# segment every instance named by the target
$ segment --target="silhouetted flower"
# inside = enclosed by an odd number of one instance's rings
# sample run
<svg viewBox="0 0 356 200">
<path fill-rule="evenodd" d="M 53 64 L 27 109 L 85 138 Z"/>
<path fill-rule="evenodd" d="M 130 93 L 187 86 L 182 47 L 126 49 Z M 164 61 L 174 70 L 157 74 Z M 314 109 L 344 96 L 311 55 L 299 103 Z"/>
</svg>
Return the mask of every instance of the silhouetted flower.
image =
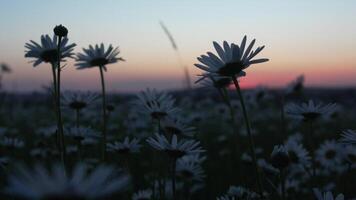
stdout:
<svg viewBox="0 0 356 200">
<path fill-rule="evenodd" d="M 207 52 L 207 55 L 202 55 L 197 58 L 202 64 L 195 64 L 195 66 L 207 72 L 208 73 L 204 75 L 210 75 L 208 74 L 230 77 L 237 76 L 243 76 L 246 74 L 243 70 L 247 68 L 251 65 L 268 61 L 269 60 L 265 58 L 252 60 L 255 56 L 263 50 L 264 46 L 258 47 L 254 52 L 252 49 L 255 42 L 255 38 L 247 47 L 246 42 L 247 39 L 245 35 L 240 45 L 240 46 L 233 43 L 229 44 L 224 40 L 222 48 L 218 43 L 214 41 L 213 44 L 218 54 L 218 56 L 210 52 Z"/>
<path fill-rule="evenodd" d="M 178 109 L 174 106 L 175 101 L 172 96 L 164 92 L 159 92 L 154 89 L 153 90 L 149 89 L 144 90 L 146 91 L 141 91 L 137 96 L 139 100 L 135 103 L 141 107 L 142 107 L 142 111 L 150 115 L 152 118 L 157 119 L 161 119 L 170 115 L 173 116 L 177 113 Z"/>
<path fill-rule="evenodd" d="M 76 110 L 81 110 L 85 108 L 95 101 L 99 98 L 99 95 L 97 93 L 87 92 L 75 92 L 67 91 L 62 95 L 63 103 L 62 105 L 66 106 L 71 109 Z"/>
<path fill-rule="evenodd" d="M 191 140 L 182 139 L 178 141 L 176 134 L 172 136 L 171 142 L 170 143 L 164 135 L 155 134 L 155 138 L 151 137 L 146 140 L 152 147 L 160 151 L 163 151 L 167 153 L 170 157 L 175 158 L 179 158 L 185 155 L 194 154 L 204 152 L 204 151 L 200 146 L 200 142 L 195 140 Z"/>
<path fill-rule="evenodd" d="M 304 85 L 304 79 L 305 81 L 304 75 L 301 75 L 297 77 L 296 80 L 295 80 L 288 84 L 287 88 L 285 89 L 285 93 L 288 94 L 299 93 L 303 90 L 304 86 L 303 83 Z"/>
<path fill-rule="evenodd" d="M 280 170 L 282 170 L 288 167 L 290 163 L 290 160 L 288 152 L 284 146 L 282 145 L 275 145 L 271 155 L 271 162 L 273 166 L 274 167 Z"/>
<path fill-rule="evenodd" d="M 202 181 L 205 176 L 204 171 L 200 165 L 200 163 L 198 160 L 194 160 L 198 157 L 187 155 L 189 156 L 184 156 L 177 160 L 177 166 L 176 170 L 177 174 L 181 176 L 183 178 L 190 181 Z"/>
<path fill-rule="evenodd" d="M 343 157 L 343 151 L 340 145 L 336 141 L 332 140 L 328 140 L 326 141 L 320 145 L 319 149 L 317 149 L 315 153 L 316 161 L 318 161 L 324 169 L 332 170 L 336 171 L 341 165 Z"/>
<path fill-rule="evenodd" d="M 30 43 L 26 43 L 25 45 L 26 51 L 25 57 L 34 58 L 36 59 L 32 61 L 34 67 L 38 65 L 43 62 L 48 63 L 54 64 L 54 63 L 58 62 L 57 41 L 57 37 L 55 36 L 54 35 L 52 39 L 47 35 L 42 35 L 41 38 L 41 45 L 37 43 L 30 39 Z M 61 59 L 67 58 L 69 57 L 73 57 L 74 53 L 71 52 L 73 51 L 76 44 L 74 43 L 70 44 L 66 44 L 68 43 L 68 38 L 64 38 L 61 43 L 60 52 L 61 50 Z"/>
<path fill-rule="evenodd" d="M 313 121 L 319 118 L 323 115 L 326 115 L 332 112 L 333 112 L 336 107 L 336 104 L 332 104 L 330 103 L 325 105 L 321 103 L 316 104 L 311 100 L 309 100 L 308 103 L 304 103 L 300 105 L 297 105 L 292 103 L 286 106 L 286 113 L 290 115 L 295 117 L 304 119 L 306 121 Z"/>
<path fill-rule="evenodd" d="M 330 191 L 322 193 L 319 189 L 315 188 L 313 188 L 313 190 L 314 194 L 317 199 L 318 200 L 344 200 L 344 196 L 343 194 L 339 194 L 334 198 L 333 194 Z"/>
<path fill-rule="evenodd" d="M 60 24 L 60 25 L 55 26 L 55 28 L 53 30 L 55 35 L 59 37 L 66 37 L 68 33 L 68 29 L 64 26 Z"/>
<path fill-rule="evenodd" d="M 152 191 L 149 189 L 145 190 L 139 190 L 139 191 L 134 193 L 132 197 L 132 200 L 150 200 L 152 195 Z"/>
<path fill-rule="evenodd" d="M 196 129 L 193 127 L 191 127 L 184 123 L 182 119 L 178 118 L 169 117 L 164 119 L 163 118 L 162 125 L 161 123 L 162 128 L 166 133 L 179 135 L 184 136 L 193 137 L 195 133 Z"/>
<path fill-rule="evenodd" d="M 9 65 L 5 64 L 6 63 L 1 63 L 0 66 L 0 73 L 11 73 L 12 71 Z"/>
<path fill-rule="evenodd" d="M 139 140 L 134 138 L 130 141 L 129 137 L 125 137 L 124 141 L 122 142 L 115 141 L 115 142 L 107 144 L 108 151 L 116 152 L 119 153 L 123 154 L 134 153 L 139 152 L 141 145 L 139 144 Z"/>
<path fill-rule="evenodd" d="M 130 178 L 126 175 L 120 175 L 116 173 L 113 167 L 101 165 L 95 168 L 92 172 L 88 173 L 88 166 L 80 164 L 75 167 L 70 176 L 66 174 L 64 169 L 59 165 L 53 166 L 51 171 L 46 170 L 43 166 L 38 165 L 33 169 L 28 169 L 20 167 L 17 173 L 9 176 L 8 181 L 8 185 L 5 191 L 9 194 L 13 196 L 29 199 L 64 200 L 71 199 L 96 199 L 110 195 L 123 189 L 127 184 Z"/>
<path fill-rule="evenodd" d="M 342 132 L 344 133 L 341 135 L 341 139 L 339 140 L 343 143 L 350 144 L 356 144 L 356 132 L 353 130 L 347 130 Z"/>
<path fill-rule="evenodd" d="M 94 139 L 100 138 L 100 135 L 96 131 L 91 128 L 87 127 L 80 126 L 78 127 L 74 127 L 66 128 L 65 133 L 65 135 L 69 136 L 78 141 L 82 141 L 87 138 L 91 138 Z"/>
<path fill-rule="evenodd" d="M 83 48 L 84 53 L 78 53 L 76 59 L 77 63 L 74 65 L 78 66 L 77 69 L 82 69 L 94 67 L 103 67 L 106 72 L 106 65 L 115 63 L 119 61 L 124 61 L 124 59 L 118 56 L 120 52 L 118 47 L 114 48 L 111 44 L 106 50 L 103 43 L 101 43 L 99 47 L 98 43 L 94 48 L 91 44 L 87 49 Z"/>
</svg>

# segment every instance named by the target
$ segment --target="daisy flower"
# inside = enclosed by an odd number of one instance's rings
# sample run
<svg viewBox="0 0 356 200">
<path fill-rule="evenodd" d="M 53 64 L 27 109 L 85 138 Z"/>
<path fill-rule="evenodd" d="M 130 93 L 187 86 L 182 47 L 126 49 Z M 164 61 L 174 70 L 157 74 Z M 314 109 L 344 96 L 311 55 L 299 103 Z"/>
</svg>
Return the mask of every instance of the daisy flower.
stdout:
<svg viewBox="0 0 356 200">
<path fill-rule="evenodd" d="M 63 102 L 62 100 L 63 104 L 62 105 L 74 110 L 81 110 L 85 108 L 92 103 L 96 101 L 99 97 L 100 96 L 96 93 L 88 92 L 76 92 L 66 91 L 62 96 Z"/>
<path fill-rule="evenodd" d="M 134 193 L 132 197 L 132 200 L 150 200 L 152 195 L 152 191 L 149 189 L 145 190 L 139 190 L 139 191 Z"/>
<path fill-rule="evenodd" d="M 153 90 L 149 89 L 146 89 L 146 91 L 142 91 L 137 95 L 138 101 L 136 102 L 138 106 L 140 106 L 144 112 L 149 114 L 153 119 L 161 119 L 167 116 L 174 116 L 178 111 L 178 110 L 174 105 L 175 101 L 172 96 L 164 92 L 159 92 L 154 89 Z"/>
<path fill-rule="evenodd" d="M 103 43 L 101 43 L 100 46 L 97 43 L 94 47 L 91 45 L 89 45 L 89 48 L 83 48 L 84 53 L 78 53 L 76 58 L 77 64 L 76 62 L 77 69 L 82 69 L 96 67 L 102 67 L 106 72 L 106 65 L 115 63 L 119 61 L 124 61 L 124 59 L 118 56 L 120 52 L 117 46 L 115 49 L 111 44 L 110 44 L 108 48 L 106 50 Z"/>
<path fill-rule="evenodd" d="M 119 153 L 123 154 L 136 153 L 140 151 L 141 145 L 139 144 L 139 140 L 134 138 L 130 141 L 129 137 L 125 137 L 124 141 L 122 142 L 115 141 L 115 142 L 107 144 L 108 151 L 116 152 Z"/>
<path fill-rule="evenodd" d="M 26 51 L 25 56 L 26 57 L 30 58 L 34 58 L 33 62 L 33 66 L 35 67 L 43 62 L 45 63 L 49 63 L 54 64 L 58 62 L 57 41 L 57 36 L 54 35 L 51 39 L 49 35 L 42 35 L 41 38 L 41 44 L 38 43 L 32 40 L 30 40 L 30 42 L 25 44 Z M 72 51 L 75 49 L 73 48 L 77 45 L 75 43 L 69 44 L 68 43 L 68 38 L 64 37 L 61 42 L 61 48 L 60 46 L 61 55 L 61 59 L 67 58 L 69 57 L 73 57 L 74 53 Z"/>
<path fill-rule="evenodd" d="M 289 166 L 290 162 L 290 160 L 289 155 L 287 149 L 283 146 L 285 145 L 275 145 L 271 155 L 271 162 L 273 166 L 273 167 L 277 168 L 281 170 L 284 169 Z"/>
<path fill-rule="evenodd" d="M 322 193 L 319 189 L 315 188 L 313 188 L 313 190 L 314 194 L 317 199 L 318 200 L 344 200 L 344 195 L 342 193 L 337 195 L 334 199 L 334 197 L 333 195 L 329 190 L 328 192 L 324 192 Z"/>
<path fill-rule="evenodd" d="M 185 155 L 194 154 L 200 153 L 205 151 L 200 147 L 200 142 L 195 140 L 189 139 L 190 140 L 184 139 L 178 140 L 176 135 L 173 135 L 171 141 L 168 141 L 166 137 L 164 135 L 160 135 L 156 133 L 155 138 L 151 137 L 146 140 L 152 147 L 160 151 L 166 152 L 170 157 L 175 158 L 179 158 Z"/>
<path fill-rule="evenodd" d="M 311 163 L 310 164 L 311 157 L 310 159 L 309 153 L 303 146 L 303 145 L 297 142 L 289 140 L 290 141 L 286 142 L 284 146 L 286 150 L 288 153 L 292 167 L 296 167 L 300 169 L 305 169 L 305 167 L 309 167 Z"/>
<path fill-rule="evenodd" d="M 321 144 L 319 148 L 319 149 L 316 150 L 316 160 L 325 168 L 329 170 L 335 170 L 342 166 L 341 165 L 343 157 L 343 151 L 340 145 L 336 141 L 332 140 L 328 140 Z"/>
<path fill-rule="evenodd" d="M 65 134 L 66 135 L 73 138 L 74 139 L 78 141 L 82 141 L 87 138 L 98 138 L 101 136 L 96 131 L 91 128 L 87 127 L 80 126 L 78 127 L 71 127 L 66 129 Z"/>
<path fill-rule="evenodd" d="M 12 148 L 20 148 L 24 147 L 25 144 L 23 140 L 13 137 L 3 137 L 0 142 L 0 146 L 1 145 L 5 147 Z"/>
<path fill-rule="evenodd" d="M 288 84 L 288 85 L 285 90 L 285 93 L 288 94 L 295 94 L 299 93 L 303 90 L 304 86 L 304 83 L 305 79 L 304 75 L 299 75 L 301 76 L 298 76 L 295 80 Z"/>
<path fill-rule="evenodd" d="M 325 105 L 321 103 L 316 104 L 311 100 L 309 100 L 308 103 L 304 103 L 300 105 L 293 104 L 293 103 L 286 106 L 286 113 L 292 116 L 294 116 L 298 118 L 301 118 L 306 121 L 313 121 L 319 118 L 324 115 L 328 115 L 329 113 L 333 112 L 336 107 L 336 103 L 330 103 Z"/>
<path fill-rule="evenodd" d="M 42 166 L 38 165 L 32 169 L 22 167 L 18 168 L 18 172 L 13 174 L 8 177 L 8 184 L 4 191 L 14 197 L 19 197 L 29 199 L 46 199 L 50 200 L 67 199 L 96 199 L 108 196 L 116 192 L 123 190 L 129 181 L 129 177 L 126 175 L 121 175 L 117 174 L 113 167 L 101 165 L 97 167 L 88 174 L 88 166 L 81 164 L 77 164 L 70 175 L 66 175 L 65 170 L 59 165 L 54 166 L 51 170 L 47 170 Z"/>
<path fill-rule="evenodd" d="M 170 117 L 163 119 L 162 124 L 161 126 L 166 133 L 173 134 L 190 137 L 193 137 L 196 131 L 197 130 L 193 127 L 191 127 L 184 123 L 182 119 L 178 118 L 175 118 Z"/>
<path fill-rule="evenodd" d="M 351 129 L 344 131 L 343 130 L 343 134 L 341 136 L 340 142 L 348 144 L 356 144 L 356 132 L 353 130 L 349 130 Z"/>
<path fill-rule="evenodd" d="M 255 43 L 255 38 L 247 47 L 247 38 L 245 35 L 240 45 L 232 43 L 230 44 L 224 40 L 222 47 L 216 42 L 214 40 L 213 44 L 218 56 L 210 52 L 207 52 L 207 55 L 202 55 L 197 58 L 200 63 L 194 65 L 197 67 L 207 72 L 208 73 L 203 74 L 203 79 L 210 75 L 216 75 L 226 77 L 244 76 L 246 73 L 242 70 L 244 70 L 253 64 L 262 63 L 269 60 L 265 58 L 259 59 L 252 59 L 265 48 L 263 46 L 256 48 L 258 49 L 252 50 Z"/>
<path fill-rule="evenodd" d="M 196 162 L 193 157 L 187 156 L 183 156 L 183 157 L 177 160 L 177 162 L 176 173 L 186 180 L 197 181 L 202 181 L 205 176 L 204 171 L 200 165 L 200 163 Z"/>
</svg>

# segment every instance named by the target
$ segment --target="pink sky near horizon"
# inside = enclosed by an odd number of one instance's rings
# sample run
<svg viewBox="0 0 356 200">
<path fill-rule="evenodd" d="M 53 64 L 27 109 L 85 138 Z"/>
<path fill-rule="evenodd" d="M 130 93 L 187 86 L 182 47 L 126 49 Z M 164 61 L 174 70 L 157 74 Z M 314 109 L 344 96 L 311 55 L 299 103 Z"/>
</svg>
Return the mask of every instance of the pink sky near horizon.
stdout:
<svg viewBox="0 0 356 200">
<path fill-rule="evenodd" d="M 137 91 L 150 87 L 161 89 L 178 89 L 183 87 L 183 70 L 179 65 L 175 54 L 168 39 L 160 27 L 158 21 L 163 20 L 173 35 L 178 45 L 183 62 L 189 69 L 192 83 L 201 70 L 193 66 L 197 57 L 209 51 L 215 52 L 211 41 L 221 42 L 225 40 L 239 44 L 244 34 L 250 39 L 256 38 L 256 46 L 265 45 L 266 47 L 259 56 L 270 58 L 269 62 L 252 66 L 246 70 L 247 76 L 241 79 L 241 87 L 253 87 L 257 85 L 264 85 L 272 87 L 282 87 L 301 74 L 305 74 L 307 86 L 328 87 L 356 87 L 356 50 L 356 24 L 354 24 L 356 3 L 352 1 L 334 2 L 314 1 L 282 2 L 275 0 L 268 2 L 253 1 L 243 2 L 226 0 L 193 2 L 189 1 L 173 2 L 154 0 L 150 3 L 143 1 L 139 3 L 108 1 L 104 5 L 94 1 L 70 1 L 73 5 L 67 8 L 65 15 L 60 19 L 52 13 L 55 3 L 44 3 L 38 0 L 30 1 L 15 0 L 1 3 L 0 14 L 0 26 L 5 27 L 1 32 L 0 43 L 3 47 L 0 56 L 0 62 L 8 63 L 13 69 L 14 73 L 4 77 L 4 85 L 7 90 L 18 91 L 41 90 L 41 87 L 51 81 L 50 67 L 44 63 L 34 69 L 24 56 L 24 44 L 30 40 L 39 41 L 40 34 L 51 33 L 54 25 L 61 23 L 69 27 L 69 40 L 78 44 L 74 52 L 80 52 L 82 47 L 101 42 L 120 46 L 121 56 L 128 61 L 108 66 L 108 71 L 105 75 L 108 90 L 127 92 Z M 74 90 L 100 90 L 99 69 L 75 70 L 74 61 L 70 60 L 67 67 L 63 72 L 63 88 Z M 97 9 L 104 11 L 98 16 L 90 15 Z M 243 7 L 239 12 L 233 12 L 236 7 Z M 17 9 L 20 15 L 9 11 Z M 81 6 L 79 10 L 74 8 Z"/>
</svg>

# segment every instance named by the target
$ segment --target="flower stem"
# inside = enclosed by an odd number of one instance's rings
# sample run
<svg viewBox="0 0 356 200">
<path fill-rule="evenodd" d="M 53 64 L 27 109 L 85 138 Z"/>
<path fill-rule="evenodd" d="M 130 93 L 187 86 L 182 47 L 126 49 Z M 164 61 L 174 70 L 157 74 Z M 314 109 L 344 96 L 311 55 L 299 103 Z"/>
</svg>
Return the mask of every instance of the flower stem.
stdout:
<svg viewBox="0 0 356 200">
<path fill-rule="evenodd" d="M 60 142 L 62 150 L 62 156 L 65 163 L 66 155 L 66 150 L 64 138 L 63 128 L 62 115 L 61 117 L 60 99 L 61 91 L 60 93 L 61 86 L 60 82 L 61 78 L 60 73 L 61 75 L 61 64 L 60 66 L 61 56 L 60 47 L 61 45 L 62 37 L 59 36 L 58 39 L 57 52 L 58 56 L 57 61 L 58 59 L 57 72 L 57 94 L 56 99 L 57 97 L 57 104 L 58 124 L 58 128 L 60 136 Z"/>
<path fill-rule="evenodd" d="M 79 128 L 80 122 L 80 110 L 78 109 L 76 109 L 75 113 L 76 111 L 76 127 Z"/>
<path fill-rule="evenodd" d="M 280 173 L 280 177 L 281 193 L 281 198 L 282 200 L 286 200 L 286 196 L 285 183 L 285 177 L 286 179 L 285 175 L 284 170 L 281 170 Z"/>
<path fill-rule="evenodd" d="M 106 157 L 106 127 L 107 123 L 106 110 L 106 98 L 105 83 L 104 79 L 103 66 L 101 66 L 99 67 L 100 71 L 101 82 L 102 90 L 102 112 L 103 116 L 102 135 L 102 160 L 105 161 Z"/>
<path fill-rule="evenodd" d="M 176 200 L 177 199 L 176 192 L 176 160 L 178 159 L 174 158 L 173 157 L 172 164 L 172 188 L 173 200 Z"/>
<path fill-rule="evenodd" d="M 259 192 L 262 197 L 263 194 L 263 188 L 261 178 L 258 167 L 257 162 L 255 151 L 254 143 L 253 138 L 251 133 L 251 129 L 249 119 L 247 113 L 246 108 L 239 84 L 236 77 L 234 75 L 232 78 L 238 94 L 240 101 L 243 113 L 247 134 L 248 132 L 250 150 L 251 152 L 255 168 L 255 172 L 257 177 L 258 187 Z"/>
</svg>

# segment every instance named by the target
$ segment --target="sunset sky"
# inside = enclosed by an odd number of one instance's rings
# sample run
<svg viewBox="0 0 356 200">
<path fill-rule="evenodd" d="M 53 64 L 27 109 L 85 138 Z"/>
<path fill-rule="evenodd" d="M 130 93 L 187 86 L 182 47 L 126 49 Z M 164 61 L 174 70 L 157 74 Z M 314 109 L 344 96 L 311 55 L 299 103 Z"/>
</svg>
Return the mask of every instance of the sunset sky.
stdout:
<svg viewBox="0 0 356 200">
<path fill-rule="evenodd" d="M 224 40 L 239 43 L 246 33 L 249 40 L 256 38 L 257 44 L 266 46 L 260 57 L 270 58 L 269 62 L 253 66 L 247 70 L 247 76 L 240 81 L 245 88 L 261 84 L 269 86 L 283 86 L 300 74 L 305 74 L 307 86 L 356 86 L 356 11 L 356 1 L 349 0 L 333 1 L 300 1 L 272 1 L 184 0 L 175 1 L 163 0 L 94 0 L 66 0 L 56 1 L 34 0 L 2 0 L 0 4 L 0 42 L 1 48 L 0 61 L 9 64 L 13 69 L 13 73 L 5 78 L 4 85 L 8 90 L 23 91 L 39 90 L 52 79 L 49 65 L 43 64 L 35 68 L 24 57 L 24 44 L 30 40 L 39 41 L 41 34 L 52 34 L 54 25 L 63 24 L 69 29 L 69 40 L 77 44 L 75 51 L 80 52 L 82 47 L 102 42 L 120 47 L 121 56 L 128 61 L 109 65 L 106 75 L 107 88 L 111 91 L 136 91 L 149 87 L 163 89 L 182 88 L 183 72 L 167 37 L 159 25 L 159 21 L 163 21 L 174 36 L 180 50 L 184 63 L 188 66 L 193 81 L 201 71 L 192 65 L 197 62 L 196 57 L 208 51 L 213 51 L 212 40 L 220 43 Z M 76 71 L 72 59 L 62 74 L 64 89 L 98 90 L 100 86 L 98 68 Z"/>
</svg>

